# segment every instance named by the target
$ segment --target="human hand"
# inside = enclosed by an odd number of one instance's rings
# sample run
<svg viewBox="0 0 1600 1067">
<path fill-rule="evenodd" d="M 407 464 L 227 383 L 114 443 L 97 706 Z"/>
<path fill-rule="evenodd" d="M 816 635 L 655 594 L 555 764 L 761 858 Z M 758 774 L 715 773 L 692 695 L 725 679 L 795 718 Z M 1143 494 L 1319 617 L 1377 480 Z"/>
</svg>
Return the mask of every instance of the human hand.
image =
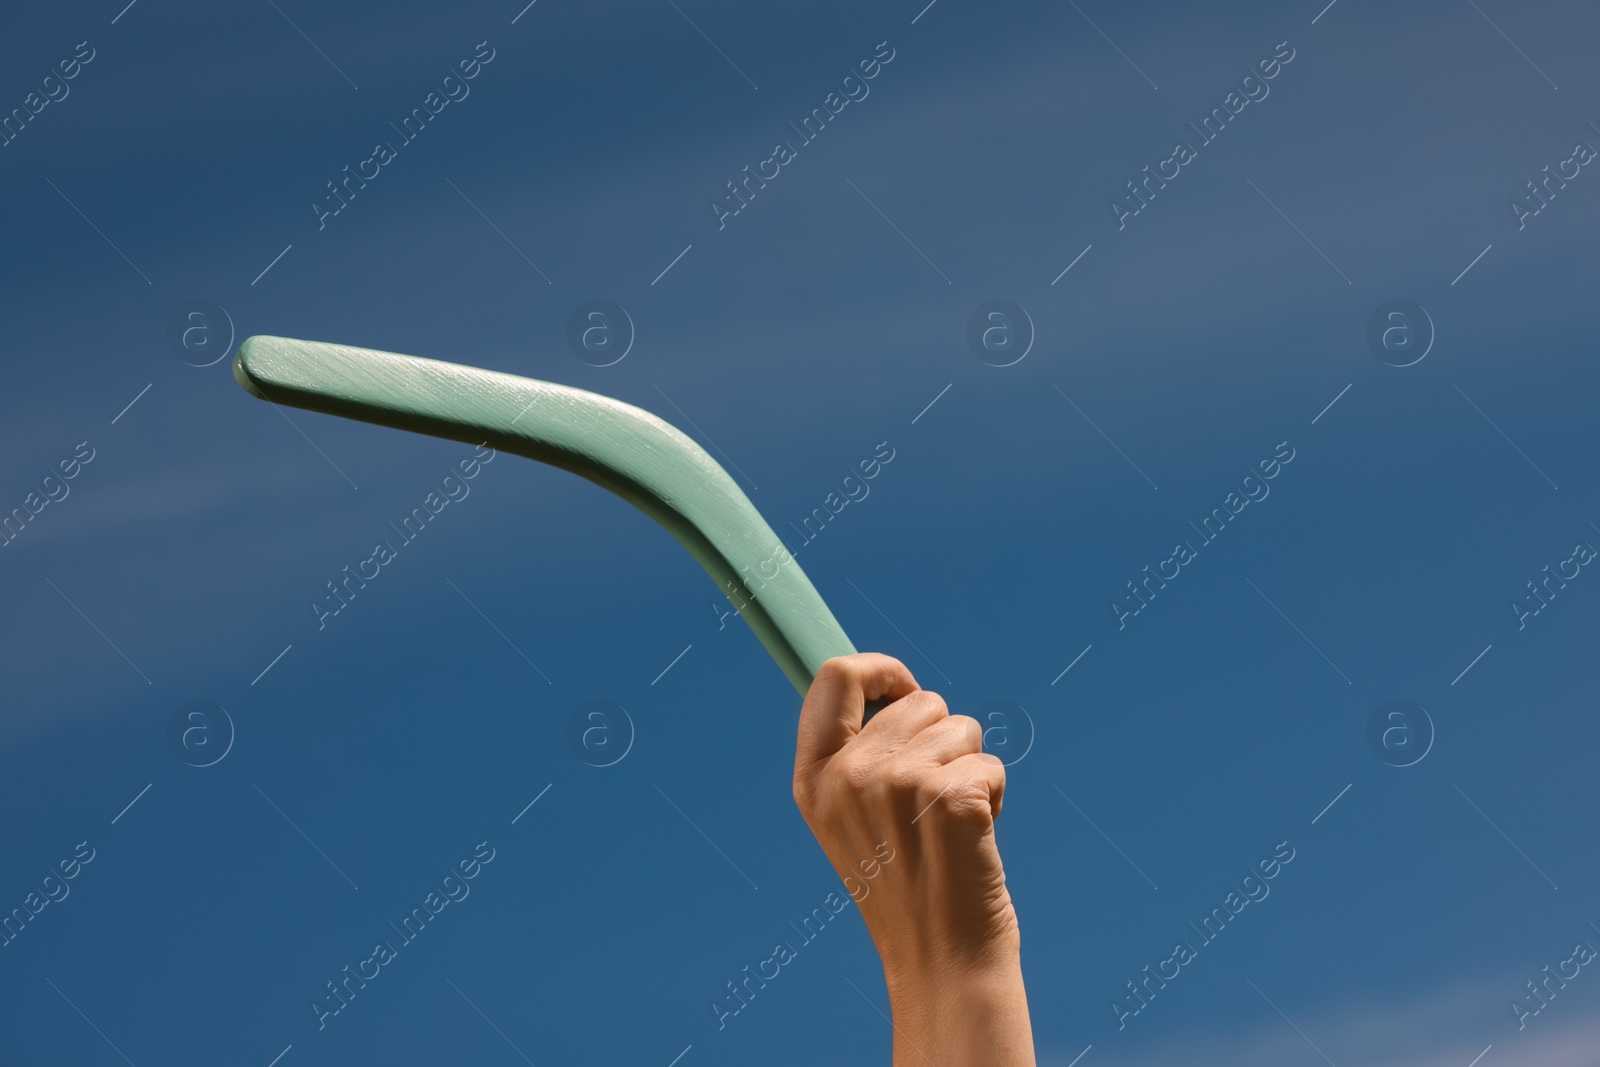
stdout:
<svg viewBox="0 0 1600 1067">
<path fill-rule="evenodd" d="M 897 1065 L 928 1062 L 944 1067 L 981 1063 L 998 1067 L 1034 1063 L 1026 999 L 1021 977 L 1019 931 L 993 830 L 1004 794 L 1005 771 L 1000 759 L 982 752 L 982 729 L 970 716 L 951 716 L 939 695 L 921 689 L 903 663 L 882 654 L 857 654 L 824 662 L 806 697 L 800 717 L 793 792 L 804 819 L 848 888 L 887 842 L 894 858 L 879 868 L 872 892 L 858 899 L 862 914 L 883 962 L 895 1021 Z M 890 701 L 865 727 L 861 724 L 868 701 Z"/>
</svg>

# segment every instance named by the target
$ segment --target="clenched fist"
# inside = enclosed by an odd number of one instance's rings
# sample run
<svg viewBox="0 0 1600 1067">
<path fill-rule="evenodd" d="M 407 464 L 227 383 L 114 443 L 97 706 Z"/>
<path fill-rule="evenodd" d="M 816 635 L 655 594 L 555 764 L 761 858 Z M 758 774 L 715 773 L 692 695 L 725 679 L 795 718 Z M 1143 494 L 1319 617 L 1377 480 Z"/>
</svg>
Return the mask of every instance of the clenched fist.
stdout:
<svg viewBox="0 0 1600 1067">
<path fill-rule="evenodd" d="M 854 879 L 887 842 L 895 858 L 878 869 L 872 892 L 859 899 L 860 909 L 883 963 L 894 1017 L 896 1067 L 935 1062 L 940 1067 L 1032 1065 L 1035 1061 L 1021 972 L 1019 931 L 993 829 L 1004 795 L 1005 768 L 998 758 L 982 752 L 982 729 L 972 717 L 951 715 L 940 696 L 921 689 L 903 663 L 881 654 L 859 654 L 827 660 L 812 683 L 800 715 L 793 792 L 802 815 L 841 878 Z M 873 701 L 888 704 L 863 727 L 865 708 Z"/>
</svg>

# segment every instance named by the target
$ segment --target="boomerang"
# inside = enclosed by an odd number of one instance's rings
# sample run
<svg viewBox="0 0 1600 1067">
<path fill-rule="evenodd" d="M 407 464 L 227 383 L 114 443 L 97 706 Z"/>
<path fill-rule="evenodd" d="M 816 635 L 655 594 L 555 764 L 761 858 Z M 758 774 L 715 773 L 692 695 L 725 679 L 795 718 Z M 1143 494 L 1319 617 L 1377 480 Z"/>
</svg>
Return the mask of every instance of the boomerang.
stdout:
<svg viewBox="0 0 1600 1067">
<path fill-rule="evenodd" d="M 570 387 L 469 366 L 361 348 L 268 336 L 255 336 L 243 341 L 232 364 L 236 379 L 250 394 L 267 401 L 448 439 L 489 446 L 573 472 L 622 497 L 672 533 L 735 604 L 743 603 L 740 613 L 797 691 L 804 696 L 823 661 L 857 651 L 786 547 L 727 472 L 692 439 L 656 415 L 612 398 Z"/>
</svg>

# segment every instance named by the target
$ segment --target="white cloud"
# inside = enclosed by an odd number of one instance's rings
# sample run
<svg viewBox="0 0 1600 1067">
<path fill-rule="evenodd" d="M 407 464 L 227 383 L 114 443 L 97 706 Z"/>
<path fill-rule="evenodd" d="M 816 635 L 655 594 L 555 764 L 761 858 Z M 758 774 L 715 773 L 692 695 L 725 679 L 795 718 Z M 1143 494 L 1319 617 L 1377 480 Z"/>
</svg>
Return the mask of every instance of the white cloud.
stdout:
<svg viewBox="0 0 1600 1067">
<path fill-rule="evenodd" d="M 1513 991 L 1487 981 L 1459 984 L 1408 1000 L 1383 1004 L 1369 1002 L 1331 1003 L 1312 1011 L 1289 1009 L 1293 1026 L 1262 1002 L 1263 1017 L 1247 1028 L 1215 1028 L 1129 1052 L 1116 1035 L 1097 1041 L 1078 1067 L 1171 1067 L 1176 1064 L 1216 1064 L 1231 1067 L 1313 1067 L 1331 1062 L 1339 1067 L 1467 1067 L 1490 1046 L 1476 1067 L 1594 1067 L 1600 1054 L 1600 1025 L 1586 999 L 1552 1000 L 1548 1008 L 1519 1032 L 1506 1002 Z M 1069 1063 L 1081 1047 L 1041 1051 L 1040 1062 Z"/>
</svg>

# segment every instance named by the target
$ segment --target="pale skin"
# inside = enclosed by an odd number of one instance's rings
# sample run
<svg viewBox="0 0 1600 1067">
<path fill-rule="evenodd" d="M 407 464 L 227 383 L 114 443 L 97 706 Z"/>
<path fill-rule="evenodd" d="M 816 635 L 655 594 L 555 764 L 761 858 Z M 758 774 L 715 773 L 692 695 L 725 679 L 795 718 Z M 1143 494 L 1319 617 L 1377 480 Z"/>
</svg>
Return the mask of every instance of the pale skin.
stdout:
<svg viewBox="0 0 1600 1067">
<path fill-rule="evenodd" d="M 905 665 L 883 654 L 863 653 L 825 661 L 807 693 L 800 716 L 793 793 L 806 822 L 840 877 L 860 881 L 859 862 L 887 842 L 895 858 L 878 870 L 871 890 L 858 904 L 883 963 L 894 1028 L 893 1067 L 1034 1067 L 1034 1048 L 1020 961 L 1020 936 L 993 829 L 1005 788 L 1005 767 L 996 756 L 982 752 L 982 727 L 970 716 L 951 715 L 940 696 L 920 688 Z M 868 701 L 891 701 L 863 727 Z"/>
</svg>

